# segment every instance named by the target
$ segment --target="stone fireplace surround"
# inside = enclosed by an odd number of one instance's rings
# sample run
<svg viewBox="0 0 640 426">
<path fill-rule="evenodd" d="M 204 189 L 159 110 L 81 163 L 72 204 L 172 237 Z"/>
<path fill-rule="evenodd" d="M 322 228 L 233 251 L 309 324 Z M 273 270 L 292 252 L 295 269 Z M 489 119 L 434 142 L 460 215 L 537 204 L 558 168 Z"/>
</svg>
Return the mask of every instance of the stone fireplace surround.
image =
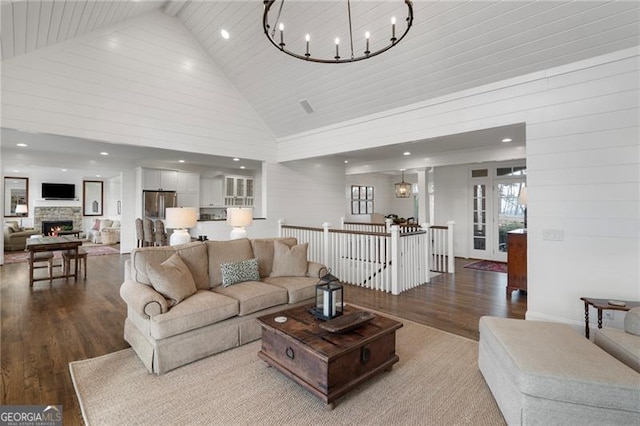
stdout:
<svg viewBox="0 0 640 426">
<path fill-rule="evenodd" d="M 34 220 L 33 227 L 37 230 L 42 230 L 42 221 L 72 221 L 74 230 L 83 230 L 83 220 L 81 207 L 48 207 L 34 207 Z"/>
</svg>

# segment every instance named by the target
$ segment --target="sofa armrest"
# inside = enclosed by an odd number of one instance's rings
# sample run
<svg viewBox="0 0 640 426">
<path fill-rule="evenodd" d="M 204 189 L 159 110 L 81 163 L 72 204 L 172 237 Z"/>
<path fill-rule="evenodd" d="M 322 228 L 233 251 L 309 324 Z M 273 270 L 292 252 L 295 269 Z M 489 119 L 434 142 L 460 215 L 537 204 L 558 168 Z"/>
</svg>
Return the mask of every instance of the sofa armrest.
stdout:
<svg viewBox="0 0 640 426">
<path fill-rule="evenodd" d="M 308 276 L 311 277 L 316 278 L 320 278 L 323 276 L 328 273 L 328 268 L 327 270 L 326 266 L 316 262 L 309 261 L 308 264 Z"/>
<path fill-rule="evenodd" d="M 125 280 L 120 289 L 120 295 L 127 305 L 142 317 L 147 318 L 164 313 L 168 311 L 168 305 L 166 299 L 159 293 L 154 290 L 153 287 L 130 280 Z"/>
</svg>

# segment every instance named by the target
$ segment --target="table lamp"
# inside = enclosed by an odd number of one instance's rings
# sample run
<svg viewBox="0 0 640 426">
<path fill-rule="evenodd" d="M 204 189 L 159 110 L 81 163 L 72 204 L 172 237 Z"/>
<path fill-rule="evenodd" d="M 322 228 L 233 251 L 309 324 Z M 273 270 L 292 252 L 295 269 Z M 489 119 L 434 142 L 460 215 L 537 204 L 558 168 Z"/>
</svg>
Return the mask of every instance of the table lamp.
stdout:
<svg viewBox="0 0 640 426">
<path fill-rule="evenodd" d="M 28 213 L 28 209 L 26 204 L 17 204 L 15 210 L 16 215 L 20 217 L 20 226 L 22 229 L 22 217 L 26 215 Z"/>
<path fill-rule="evenodd" d="M 233 227 L 230 236 L 230 240 L 245 238 L 247 237 L 247 232 L 244 227 L 252 225 L 253 221 L 253 208 L 231 207 L 233 208 L 227 208 L 227 223 Z"/>
<path fill-rule="evenodd" d="M 193 227 L 197 224 L 197 213 L 195 208 L 181 207 L 175 208 L 166 208 L 166 220 L 165 227 L 169 229 L 173 229 L 173 232 L 170 237 L 169 245 L 177 245 L 189 243 L 191 241 L 191 237 L 187 229 Z"/>
</svg>

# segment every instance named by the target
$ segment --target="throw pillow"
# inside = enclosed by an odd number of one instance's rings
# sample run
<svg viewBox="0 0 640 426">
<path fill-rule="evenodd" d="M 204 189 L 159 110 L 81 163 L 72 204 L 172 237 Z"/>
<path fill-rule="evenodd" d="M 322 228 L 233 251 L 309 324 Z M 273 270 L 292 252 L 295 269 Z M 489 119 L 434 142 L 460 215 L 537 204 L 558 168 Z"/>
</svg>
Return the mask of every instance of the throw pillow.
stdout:
<svg viewBox="0 0 640 426">
<path fill-rule="evenodd" d="M 91 229 L 92 230 L 96 231 L 100 230 L 100 220 L 95 218 L 94 223 Z"/>
<path fill-rule="evenodd" d="M 248 259 L 238 262 L 225 262 L 221 263 L 222 283 L 224 288 L 236 283 L 248 281 L 257 281 L 260 279 L 258 267 L 258 262 L 256 258 Z"/>
<path fill-rule="evenodd" d="M 291 276 L 306 276 L 308 265 L 307 257 L 308 243 L 301 244 L 290 247 L 286 244 L 279 241 L 274 241 L 274 258 L 272 271 L 270 275 L 272 277 Z"/>
<path fill-rule="evenodd" d="M 6 221 L 5 224 L 10 228 L 11 232 L 18 232 L 21 230 L 18 222 L 16 221 Z"/>
<path fill-rule="evenodd" d="M 633 308 L 626 313 L 624 320 L 624 328 L 626 332 L 635 335 L 640 336 L 640 308 Z"/>
<path fill-rule="evenodd" d="M 163 262 L 159 264 L 155 263 L 147 263 L 146 268 L 147 274 L 154 289 L 171 301 L 171 307 L 179 303 L 195 293 L 197 289 L 191 273 L 184 262 L 177 253 L 175 253 Z"/>
</svg>

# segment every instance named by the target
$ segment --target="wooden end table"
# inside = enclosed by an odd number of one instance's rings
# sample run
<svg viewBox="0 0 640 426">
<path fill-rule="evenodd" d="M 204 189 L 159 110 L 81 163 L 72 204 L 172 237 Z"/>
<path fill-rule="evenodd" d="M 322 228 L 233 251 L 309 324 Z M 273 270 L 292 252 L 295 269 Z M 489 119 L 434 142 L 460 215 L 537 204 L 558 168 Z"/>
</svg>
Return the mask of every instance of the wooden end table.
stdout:
<svg viewBox="0 0 640 426">
<path fill-rule="evenodd" d="M 263 316 L 256 319 L 262 328 L 262 347 L 258 355 L 263 360 L 306 389 L 326 403 L 328 409 L 333 409 L 336 400 L 364 381 L 384 371 L 391 371 L 392 367 L 399 359 L 395 352 L 395 331 L 404 325 L 399 322 L 376 314 L 375 318 L 357 328 L 341 333 L 332 333 L 319 327 L 322 321 L 315 318 L 309 311 L 312 305 L 295 308 Z M 346 304 L 344 313 L 361 311 Z M 286 322 L 276 322 L 277 317 L 287 317 Z"/>
<path fill-rule="evenodd" d="M 640 307 L 640 302 L 634 301 L 623 301 L 626 306 L 620 306 L 609 304 L 610 299 L 599 299 L 595 298 L 581 297 L 580 299 L 584 301 L 585 311 L 585 337 L 589 338 L 590 334 L 589 327 L 589 307 L 590 305 L 597 309 L 597 315 L 598 321 L 597 326 L 600 330 L 602 327 L 602 310 L 612 310 L 627 311 L 636 307 Z"/>
<path fill-rule="evenodd" d="M 51 276 L 47 278 L 34 278 L 34 255 L 38 252 L 69 250 L 73 250 L 76 260 L 78 256 L 78 248 L 83 244 L 82 240 L 68 236 L 43 236 L 45 237 L 29 238 L 26 241 L 26 246 L 25 250 L 29 251 L 29 284 L 32 288 L 35 281 L 46 280 L 50 280 L 54 278 L 66 278 L 73 277 L 77 282 L 78 276 L 78 261 L 75 262 L 75 268 L 73 273 L 68 272 L 59 276 Z"/>
</svg>

